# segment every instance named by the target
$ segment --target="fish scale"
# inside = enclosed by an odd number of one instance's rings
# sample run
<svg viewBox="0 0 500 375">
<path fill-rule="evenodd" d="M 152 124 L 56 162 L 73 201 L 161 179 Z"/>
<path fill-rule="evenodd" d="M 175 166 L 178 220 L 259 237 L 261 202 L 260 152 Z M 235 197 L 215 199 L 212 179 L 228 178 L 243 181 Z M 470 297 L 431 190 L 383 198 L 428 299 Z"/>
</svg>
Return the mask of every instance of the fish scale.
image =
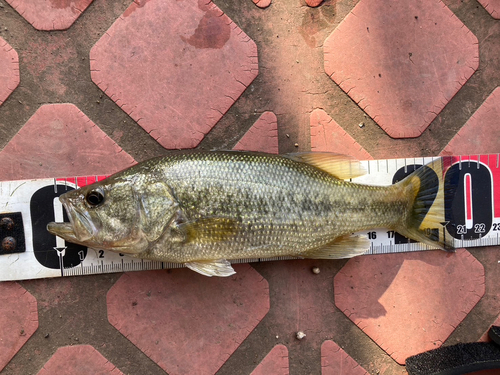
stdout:
<svg viewBox="0 0 500 375">
<path fill-rule="evenodd" d="M 100 249 L 126 253 L 138 258 L 167 262 L 183 263 L 190 268 L 206 275 L 228 276 L 234 272 L 227 260 L 284 256 L 333 259 L 359 255 L 367 250 L 368 241 L 360 236 L 352 236 L 353 232 L 375 227 L 384 226 L 408 233 L 412 237 L 433 243 L 418 227 L 426 213 L 418 214 L 412 210 L 422 194 L 421 185 L 427 189 L 427 176 L 419 171 L 401 183 L 387 187 L 364 186 L 342 180 L 337 177 L 353 177 L 352 168 L 357 169 L 358 162 L 327 153 L 313 153 L 284 156 L 245 152 L 190 152 L 176 153 L 139 164 L 98 183 L 64 195 L 59 198 L 68 212 L 70 223 L 49 223 L 48 228 L 50 232 L 68 241 Z M 414 223 L 407 221 L 412 215 L 423 216 Z"/>
<path fill-rule="evenodd" d="M 63 211 L 56 198 L 69 190 L 102 180 L 100 176 L 87 177 L 0 182 L 0 199 L 3 209 L 0 216 L 13 219 L 17 226 L 22 225 L 20 232 L 11 236 L 17 240 L 18 247 L 11 252 L 0 252 L 0 280 L 13 280 L 139 270 L 183 267 L 182 263 L 134 258 L 123 253 L 100 250 L 72 243 L 46 233 L 45 224 L 57 217 L 63 218 Z M 460 170 L 461 187 L 454 200 L 452 217 L 442 218 L 447 220 L 446 239 L 450 239 L 454 247 L 500 245 L 500 181 L 499 154 L 448 157 L 443 173 L 453 169 Z M 413 165 L 418 166 L 432 162 L 438 158 L 417 158 L 377 160 L 361 162 L 368 174 L 353 179 L 357 184 L 390 185 L 396 177 L 400 178 L 412 170 Z M 366 254 L 380 254 L 411 251 L 429 250 L 435 247 L 409 240 L 388 228 L 371 228 L 357 233 L 369 237 L 370 246 Z M 343 226 L 352 221 L 367 223 L 361 209 L 365 204 L 360 200 L 360 215 L 356 216 L 355 207 L 351 205 L 352 214 L 339 220 Z M 235 259 L 232 263 L 281 259 L 290 259 L 289 255 Z M 300 223 L 292 222 L 283 227 L 273 222 L 272 230 L 295 233 Z M 283 169 L 275 169 L 272 186 L 283 184 Z M 311 220 L 310 233 L 324 230 L 322 222 Z M 283 196 L 277 199 L 275 207 L 291 200 Z M 308 232 L 297 236 L 297 241 L 309 237 Z M 366 187 L 368 193 L 372 194 L 378 188 Z M 41 209 L 30 212 L 30 207 L 37 207 Z M 384 211 L 383 205 L 373 210 Z M 267 230 L 261 236 L 270 236 Z M 232 178 L 236 183 L 242 179 Z M 196 168 L 190 172 L 196 175 Z M 1 235 L 9 235 L 4 230 Z M 306 197 L 311 190 L 307 188 Z M 156 170 L 150 165 L 150 171 Z"/>
<path fill-rule="evenodd" d="M 369 227 L 384 225 L 400 216 L 392 200 L 390 205 L 385 205 L 373 215 L 367 211 L 371 208 L 371 201 L 385 200 L 390 193 L 387 188 L 364 187 L 360 193 L 358 186 L 343 182 L 318 169 L 289 159 L 249 154 L 208 154 L 201 153 L 179 158 L 164 158 L 154 174 L 168 182 L 186 216 L 187 222 L 206 216 L 234 218 L 241 224 L 241 230 L 229 241 L 188 245 L 184 244 L 168 248 L 161 242 L 147 253 L 147 258 L 181 262 L 208 256 L 227 259 L 243 257 L 265 257 L 270 253 L 274 256 L 290 255 L 295 256 L 333 241 L 336 237 Z M 346 212 L 342 208 L 350 200 L 350 204 L 359 207 L 362 218 L 373 217 L 367 220 L 359 220 L 357 215 L 339 222 L 338 217 Z M 226 176 L 240 176 L 240 179 L 233 179 Z M 226 198 L 240 196 L 240 200 Z M 366 203 L 355 204 L 356 199 Z"/>
</svg>

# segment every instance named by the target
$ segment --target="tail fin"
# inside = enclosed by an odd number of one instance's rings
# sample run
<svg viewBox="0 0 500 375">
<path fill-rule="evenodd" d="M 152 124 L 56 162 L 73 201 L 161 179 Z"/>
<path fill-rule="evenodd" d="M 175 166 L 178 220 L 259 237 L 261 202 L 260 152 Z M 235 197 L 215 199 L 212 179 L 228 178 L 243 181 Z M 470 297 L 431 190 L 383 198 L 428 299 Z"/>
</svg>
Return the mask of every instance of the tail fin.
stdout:
<svg viewBox="0 0 500 375">
<path fill-rule="evenodd" d="M 454 249 L 453 238 L 446 230 L 446 204 L 445 200 L 449 193 L 445 194 L 445 189 L 452 188 L 444 185 L 444 159 L 440 158 L 420 168 L 397 184 L 407 193 L 412 204 L 410 210 L 407 214 L 406 220 L 397 227 L 396 231 L 405 236 L 433 247 L 449 251 Z"/>
</svg>

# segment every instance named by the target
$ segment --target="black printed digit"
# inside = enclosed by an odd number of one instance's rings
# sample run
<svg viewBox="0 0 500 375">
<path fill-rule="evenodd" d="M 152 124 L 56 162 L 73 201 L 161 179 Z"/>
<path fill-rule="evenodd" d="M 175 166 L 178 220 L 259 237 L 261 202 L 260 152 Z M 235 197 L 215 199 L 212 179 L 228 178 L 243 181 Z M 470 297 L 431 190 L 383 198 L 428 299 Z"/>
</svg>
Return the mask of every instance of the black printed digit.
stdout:
<svg viewBox="0 0 500 375">
<path fill-rule="evenodd" d="M 54 203 L 54 199 L 66 192 L 74 189 L 63 185 L 57 185 L 57 191 L 56 193 L 53 185 L 42 188 L 36 191 L 31 198 L 30 203 L 30 208 L 32 227 L 33 245 L 35 257 L 39 263 L 48 268 L 55 269 L 60 269 L 60 256 L 62 256 L 64 268 L 74 267 L 78 265 L 85 259 L 87 252 L 87 248 L 83 246 L 70 243 L 65 243 L 65 249 L 56 249 L 57 244 L 55 236 L 49 233 L 46 229 L 47 224 L 55 220 Z M 66 213 L 64 210 L 63 215 L 65 221 L 69 221 Z"/>
<path fill-rule="evenodd" d="M 477 239 L 483 236 L 491 230 L 493 217 L 492 178 L 490 170 L 484 165 L 475 161 L 463 161 L 451 166 L 446 173 L 445 177 L 446 219 L 449 223 L 447 226 L 448 232 L 455 238 L 469 240 Z M 493 225 L 493 230 L 496 230 Z"/>
</svg>

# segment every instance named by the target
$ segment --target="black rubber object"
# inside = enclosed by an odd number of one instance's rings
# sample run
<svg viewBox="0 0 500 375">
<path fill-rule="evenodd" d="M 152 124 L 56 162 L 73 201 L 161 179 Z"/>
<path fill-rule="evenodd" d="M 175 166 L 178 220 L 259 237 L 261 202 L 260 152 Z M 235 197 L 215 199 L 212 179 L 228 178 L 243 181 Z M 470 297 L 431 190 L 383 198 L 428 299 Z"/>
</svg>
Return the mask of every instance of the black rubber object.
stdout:
<svg viewBox="0 0 500 375">
<path fill-rule="evenodd" d="M 493 326 L 489 331 L 489 335 L 494 343 L 462 343 L 450 346 L 441 347 L 433 350 L 412 356 L 406 359 L 406 369 L 409 375 L 461 375 L 476 371 L 491 369 L 500 369 L 500 327 Z"/>
<path fill-rule="evenodd" d="M 492 326 L 490 329 L 488 334 L 491 340 L 495 343 L 500 346 L 500 327 L 498 326 Z"/>
</svg>

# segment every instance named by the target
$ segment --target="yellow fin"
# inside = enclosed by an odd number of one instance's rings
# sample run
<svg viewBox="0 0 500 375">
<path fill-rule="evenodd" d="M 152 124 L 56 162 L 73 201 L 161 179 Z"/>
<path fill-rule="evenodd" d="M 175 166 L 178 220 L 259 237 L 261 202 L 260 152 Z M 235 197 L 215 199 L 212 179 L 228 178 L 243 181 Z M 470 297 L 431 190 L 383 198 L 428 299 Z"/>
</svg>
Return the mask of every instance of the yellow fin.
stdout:
<svg viewBox="0 0 500 375">
<path fill-rule="evenodd" d="M 395 230 L 404 236 L 440 249 L 447 250 L 453 250 L 453 237 L 447 233 L 446 226 L 448 225 L 445 199 L 447 195 L 454 195 L 453 189 L 457 186 L 455 173 L 447 173 L 447 178 L 449 181 L 449 186 L 445 186 L 444 179 L 444 173 L 443 158 L 440 158 L 420 168 L 400 182 L 394 187 L 404 189 L 407 193 L 412 205 L 408 214 L 406 221 L 401 223 Z M 451 194 L 445 194 L 445 189 L 450 189 Z"/>
<path fill-rule="evenodd" d="M 309 164 L 330 174 L 339 179 L 345 180 L 361 176 L 367 172 L 360 162 L 351 157 L 346 155 L 324 152 L 306 152 L 302 153 L 295 153 L 284 155 L 293 160 Z"/>
<path fill-rule="evenodd" d="M 235 236 L 240 231 L 240 223 L 236 220 L 227 218 L 214 217 L 210 218 L 202 218 L 192 221 L 180 224 L 179 228 L 185 235 L 186 243 L 192 242 L 205 243 L 212 243 L 225 241 Z"/>
<path fill-rule="evenodd" d="M 210 276 L 226 277 L 230 276 L 236 273 L 232 267 L 230 262 L 224 259 L 220 259 L 218 260 L 196 261 L 185 263 L 186 267 L 205 276 L 212 277 Z"/>
<path fill-rule="evenodd" d="M 345 235 L 337 238 L 330 243 L 322 247 L 301 254 L 304 258 L 317 259 L 338 259 L 349 258 L 364 254 L 370 247 L 370 242 L 366 236 L 360 235 Z"/>
</svg>

